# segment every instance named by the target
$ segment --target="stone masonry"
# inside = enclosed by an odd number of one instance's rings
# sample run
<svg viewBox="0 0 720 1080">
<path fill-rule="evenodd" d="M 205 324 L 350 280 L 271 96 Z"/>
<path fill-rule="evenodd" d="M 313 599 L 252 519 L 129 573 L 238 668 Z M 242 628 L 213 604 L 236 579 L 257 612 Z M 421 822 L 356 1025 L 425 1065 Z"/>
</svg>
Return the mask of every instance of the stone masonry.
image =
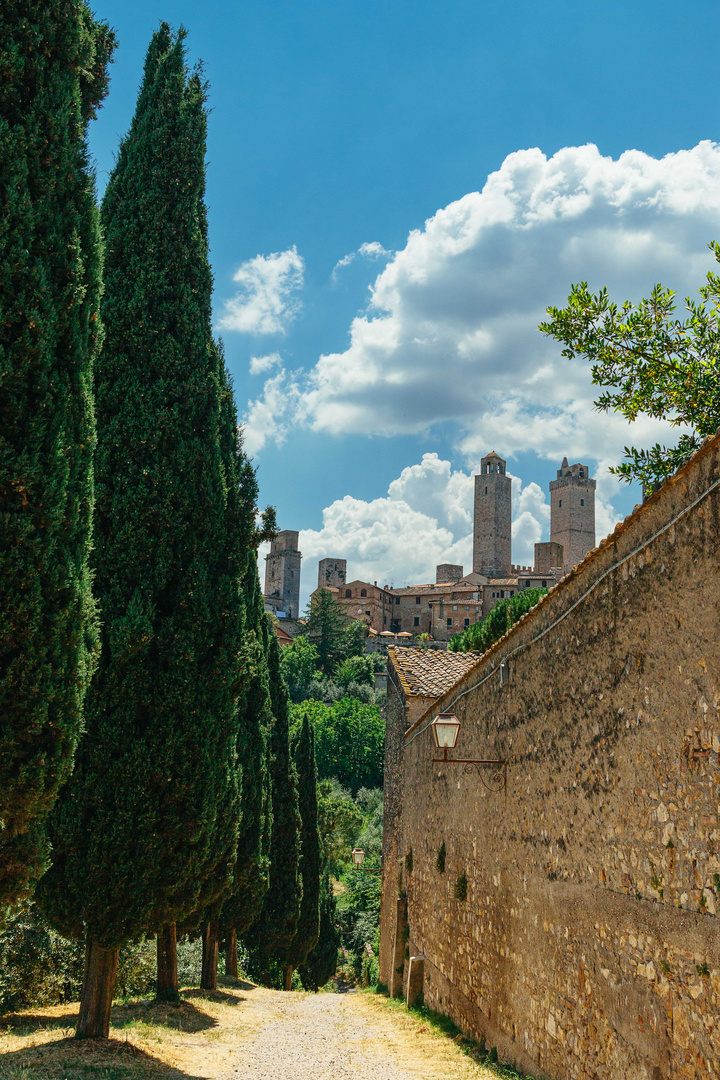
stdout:
<svg viewBox="0 0 720 1080">
<path fill-rule="evenodd" d="M 494 452 L 481 459 L 481 473 L 475 476 L 474 503 L 473 572 L 492 578 L 505 578 L 511 575 L 511 478 L 506 475 L 506 462 Z"/>
<path fill-rule="evenodd" d="M 469 668 L 459 672 L 437 666 L 450 658 L 408 649 L 389 650 L 380 976 L 396 993 L 403 992 L 410 957 L 423 955 L 423 999 L 531 1076 L 567 1080 L 718 1080 L 720 1066 L 720 437 L 713 438 L 484 656 L 464 655 Z M 438 712 L 453 712 L 462 722 L 455 757 L 507 759 L 507 793 L 491 791 L 493 770 L 436 763 L 429 723 Z"/>
<path fill-rule="evenodd" d="M 299 532 L 291 530 L 280 531 L 272 542 L 270 551 L 266 558 L 265 597 L 279 599 L 283 605 L 282 609 L 289 619 L 297 619 L 299 614 L 301 560 L 302 556 L 298 549 Z"/>
<path fill-rule="evenodd" d="M 583 560 L 588 551 L 595 547 L 595 495 L 596 481 L 590 478 L 588 467 L 579 463 L 570 467 L 565 457 L 555 480 L 550 482 L 551 504 L 551 543 L 562 545 L 564 572 L 568 572 Z"/>
</svg>

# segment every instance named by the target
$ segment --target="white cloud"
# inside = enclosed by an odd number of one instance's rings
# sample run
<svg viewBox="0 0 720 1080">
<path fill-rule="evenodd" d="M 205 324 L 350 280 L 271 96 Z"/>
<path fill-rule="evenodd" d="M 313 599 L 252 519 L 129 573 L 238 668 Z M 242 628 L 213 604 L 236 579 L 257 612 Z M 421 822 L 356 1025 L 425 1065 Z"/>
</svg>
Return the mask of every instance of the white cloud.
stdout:
<svg viewBox="0 0 720 1080">
<path fill-rule="evenodd" d="M 395 253 L 386 249 L 377 241 L 365 242 L 357 250 L 346 255 L 337 262 L 332 273 L 333 280 L 336 280 L 340 269 L 344 268 L 351 264 L 357 257 L 369 259 L 389 258 Z"/>
<path fill-rule="evenodd" d="M 252 356 L 250 360 L 249 371 L 251 375 L 258 375 L 271 370 L 275 367 L 279 367 L 282 363 L 282 359 L 279 353 L 275 352 L 270 354 L 262 356 Z"/>
<path fill-rule="evenodd" d="M 248 402 L 248 407 L 243 422 L 243 441 L 246 452 L 251 456 L 257 454 L 264 446 L 268 440 L 274 441 L 276 445 L 281 445 L 286 441 L 288 430 L 298 406 L 299 391 L 295 377 L 283 369 L 264 382 L 262 396 Z"/>
<path fill-rule="evenodd" d="M 694 292 L 715 262 L 706 244 L 720 235 L 720 146 L 706 142 L 658 160 L 632 150 L 615 160 L 602 156 L 594 145 L 565 148 L 549 159 L 537 148 L 510 154 L 482 188 L 441 209 L 408 239 L 374 281 L 368 312 L 354 319 L 347 351 L 322 356 L 303 383 L 299 415 L 317 431 L 390 435 L 421 432 L 440 422 L 455 421 L 460 446 L 471 462 L 493 445 L 507 457 L 530 449 L 544 457 L 618 461 L 625 443 L 640 445 L 676 436 L 665 424 L 644 419 L 629 426 L 617 416 L 594 413 L 588 364 L 561 358 L 559 345 L 537 332 L 547 305 L 564 305 L 572 283 L 586 279 L 593 290 L 606 284 L 615 299 L 640 298 L 658 281 L 677 289 L 681 297 Z"/>
<path fill-rule="evenodd" d="M 218 323 L 219 329 L 259 335 L 285 333 L 288 325 L 300 309 L 300 303 L 294 294 L 304 283 L 304 261 L 294 246 L 287 250 L 265 256 L 259 255 L 243 263 L 235 273 L 233 279 L 240 287 L 236 295 L 224 304 L 225 311 Z"/>
</svg>

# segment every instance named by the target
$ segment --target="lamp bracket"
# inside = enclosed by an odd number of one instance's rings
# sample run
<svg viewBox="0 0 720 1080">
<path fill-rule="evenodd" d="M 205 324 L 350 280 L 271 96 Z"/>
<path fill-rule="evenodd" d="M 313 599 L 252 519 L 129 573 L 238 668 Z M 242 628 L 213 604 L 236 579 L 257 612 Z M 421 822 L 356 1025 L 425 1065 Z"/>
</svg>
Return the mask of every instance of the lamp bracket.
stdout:
<svg viewBox="0 0 720 1080">
<path fill-rule="evenodd" d="M 463 766 L 463 773 L 467 775 L 476 773 L 484 787 L 491 792 L 503 791 L 507 796 L 507 759 L 466 759 L 450 758 L 446 749 L 442 758 L 432 758 L 433 763 L 446 764 L 455 764 Z M 488 767 L 495 769 L 492 775 L 487 781 L 483 770 Z"/>
</svg>

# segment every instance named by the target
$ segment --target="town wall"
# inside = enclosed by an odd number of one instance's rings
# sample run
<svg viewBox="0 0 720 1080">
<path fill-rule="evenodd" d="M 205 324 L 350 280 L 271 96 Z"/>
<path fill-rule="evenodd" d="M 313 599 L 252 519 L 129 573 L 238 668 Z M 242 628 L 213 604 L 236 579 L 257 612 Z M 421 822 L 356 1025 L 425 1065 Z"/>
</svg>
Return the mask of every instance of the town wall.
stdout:
<svg viewBox="0 0 720 1080">
<path fill-rule="evenodd" d="M 720 1076 L 720 580 L 720 439 L 715 438 L 562 581 L 452 689 L 418 715 L 418 700 L 405 698 L 392 662 L 388 690 L 386 805 L 391 813 L 384 847 L 380 979 L 397 989 L 411 956 L 424 953 L 424 1000 L 532 1076 L 564 1080 L 713 1080 Z M 462 724 L 455 757 L 507 759 L 507 792 L 491 790 L 495 770 L 436 763 L 429 722 L 438 711 L 455 712 Z M 403 964 L 396 965 L 398 925 L 407 939 Z M 510 681 L 500 681 L 503 659 Z M 438 857 L 444 843 L 444 872 Z"/>
</svg>

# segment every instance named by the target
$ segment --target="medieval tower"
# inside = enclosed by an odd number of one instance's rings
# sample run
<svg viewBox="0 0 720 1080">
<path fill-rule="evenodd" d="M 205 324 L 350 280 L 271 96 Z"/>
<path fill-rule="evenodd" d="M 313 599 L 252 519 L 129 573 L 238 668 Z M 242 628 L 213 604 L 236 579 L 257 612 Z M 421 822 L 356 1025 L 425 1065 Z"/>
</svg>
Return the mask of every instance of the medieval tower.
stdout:
<svg viewBox="0 0 720 1080">
<path fill-rule="evenodd" d="M 481 473 L 475 476 L 473 553 L 473 572 L 493 578 L 505 578 L 511 575 L 511 478 L 506 475 L 506 463 L 497 453 L 493 452 L 481 460 Z"/>
<path fill-rule="evenodd" d="M 347 561 L 343 559 L 326 558 L 319 561 L 318 570 L 318 589 L 327 588 L 340 588 L 345 585 L 347 576 Z"/>
<path fill-rule="evenodd" d="M 551 542 L 561 544 L 563 548 L 563 566 L 565 574 L 582 561 L 585 556 L 595 545 L 595 496 L 596 480 L 590 478 L 588 467 L 579 463 L 569 466 L 565 456 L 555 481 L 550 481 L 551 503 Z"/>
<path fill-rule="evenodd" d="M 265 595 L 282 600 L 282 609 L 289 618 L 297 619 L 299 614 L 300 575 L 302 554 L 298 551 L 299 532 L 290 530 L 285 530 L 278 533 L 276 539 L 272 541 L 270 551 L 266 558 Z"/>
</svg>

